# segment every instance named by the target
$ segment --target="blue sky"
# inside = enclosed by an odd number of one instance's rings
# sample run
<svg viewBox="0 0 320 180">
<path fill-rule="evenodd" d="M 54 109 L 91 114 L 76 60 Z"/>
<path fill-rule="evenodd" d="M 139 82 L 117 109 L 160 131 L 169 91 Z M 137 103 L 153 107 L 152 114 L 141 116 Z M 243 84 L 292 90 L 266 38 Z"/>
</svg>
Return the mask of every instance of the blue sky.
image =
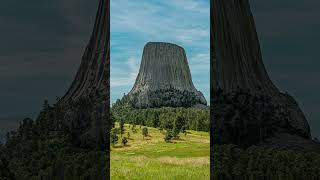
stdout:
<svg viewBox="0 0 320 180">
<path fill-rule="evenodd" d="M 134 83 L 139 70 L 143 48 L 146 43 L 151 41 L 172 42 L 185 48 L 194 84 L 205 96 L 209 103 L 210 85 L 210 0 L 172 0 L 168 1 L 158 0 L 117 0 L 111 2 L 111 51 L 110 55 L 111 59 L 111 103 L 122 97 L 124 93 L 128 93 L 131 89 Z"/>
</svg>

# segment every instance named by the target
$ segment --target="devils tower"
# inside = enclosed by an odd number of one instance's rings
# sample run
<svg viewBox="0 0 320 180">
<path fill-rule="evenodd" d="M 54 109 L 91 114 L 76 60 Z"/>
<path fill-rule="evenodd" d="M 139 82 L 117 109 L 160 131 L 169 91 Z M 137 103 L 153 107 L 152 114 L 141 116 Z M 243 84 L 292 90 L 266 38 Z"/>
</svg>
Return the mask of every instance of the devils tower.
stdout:
<svg viewBox="0 0 320 180">
<path fill-rule="evenodd" d="M 109 138 L 106 135 L 108 130 L 109 122 L 106 118 L 109 114 L 109 89 L 110 85 L 109 76 L 110 71 L 109 67 L 110 61 L 110 48 L 109 44 L 110 34 L 110 20 L 109 16 L 110 12 L 110 2 L 106 0 L 99 0 L 98 10 L 90 40 L 83 54 L 80 66 L 70 87 L 66 93 L 61 99 L 58 104 L 65 112 L 64 118 L 67 125 L 71 130 L 69 131 L 75 131 L 74 135 L 75 141 L 82 146 L 91 147 L 101 146 L 101 148 L 105 148 L 108 143 Z"/>
<path fill-rule="evenodd" d="M 255 144 L 286 147 L 301 149 L 313 149 L 309 125 L 303 113 L 298 104 L 293 97 L 286 93 L 280 92 L 270 79 L 264 66 L 254 20 L 251 11 L 249 1 L 245 0 L 238 1 L 230 0 L 218 1 L 211 1 L 211 38 L 211 60 L 211 85 L 212 123 L 211 131 L 214 131 L 217 138 L 215 143 L 232 143 L 244 146 L 249 146 Z"/>
<path fill-rule="evenodd" d="M 127 96 L 134 107 L 142 108 L 145 107 L 160 107 L 164 106 L 173 107 L 184 107 L 205 106 L 207 103 L 202 93 L 196 89 L 193 84 L 189 67 L 185 51 L 182 47 L 174 44 L 162 42 L 150 42 L 145 45 L 143 52 L 139 73 L 132 89 Z"/>
</svg>

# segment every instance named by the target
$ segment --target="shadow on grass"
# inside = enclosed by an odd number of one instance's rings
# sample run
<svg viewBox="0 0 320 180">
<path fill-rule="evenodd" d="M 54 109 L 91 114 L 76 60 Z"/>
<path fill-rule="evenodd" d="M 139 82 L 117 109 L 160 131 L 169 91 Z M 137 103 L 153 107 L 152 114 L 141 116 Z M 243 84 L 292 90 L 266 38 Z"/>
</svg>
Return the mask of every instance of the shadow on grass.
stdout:
<svg viewBox="0 0 320 180">
<path fill-rule="evenodd" d="M 131 147 L 131 145 L 127 145 L 129 144 L 125 145 L 114 145 L 113 148 L 118 149 L 118 148 Z"/>
</svg>

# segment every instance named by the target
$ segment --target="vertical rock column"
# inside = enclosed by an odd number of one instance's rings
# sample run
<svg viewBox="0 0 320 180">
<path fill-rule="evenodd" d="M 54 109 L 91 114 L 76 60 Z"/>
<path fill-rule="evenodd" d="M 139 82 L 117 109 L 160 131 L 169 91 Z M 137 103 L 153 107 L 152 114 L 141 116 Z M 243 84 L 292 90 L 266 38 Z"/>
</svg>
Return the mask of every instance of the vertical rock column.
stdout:
<svg viewBox="0 0 320 180">
<path fill-rule="evenodd" d="M 178 104 L 182 104 L 183 99 L 188 95 L 181 94 L 187 92 L 194 95 L 196 104 L 200 105 L 206 105 L 207 103 L 202 93 L 196 89 L 192 81 L 191 73 L 189 67 L 186 54 L 184 49 L 177 45 L 171 43 L 161 42 L 150 42 L 145 45 L 143 52 L 139 73 L 136 79 L 134 86 L 130 92 L 128 96 L 136 96 L 139 103 L 144 105 L 147 107 L 152 107 L 152 103 L 149 102 L 156 100 L 154 99 L 159 99 L 159 106 L 166 106 L 166 103 L 160 101 L 165 96 L 176 105 Z M 168 96 L 170 90 L 173 89 L 179 91 L 179 93 L 172 95 Z M 153 93 L 158 95 L 156 97 L 152 97 L 149 95 Z M 178 97 L 180 92 L 181 98 L 179 99 Z"/>
<path fill-rule="evenodd" d="M 109 82 L 110 72 L 109 66 L 110 64 L 110 46 L 109 42 L 110 38 L 110 4 L 109 0 L 100 0 L 93 31 L 89 42 L 83 55 L 81 63 L 75 78 L 68 91 L 58 103 L 63 106 L 70 109 L 65 110 L 68 112 L 66 116 L 66 121 L 75 121 L 79 124 L 86 124 L 86 127 L 83 128 L 80 133 L 81 135 L 80 140 L 82 144 L 89 147 L 93 146 L 108 147 L 109 138 L 107 138 L 107 131 L 110 124 L 108 119 L 109 115 L 110 81 Z M 83 100 L 84 99 L 89 102 L 84 113 L 82 110 L 83 114 L 79 115 L 79 109 Z M 79 108 L 71 108 L 68 105 L 73 103 L 78 104 Z"/>
<path fill-rule="evenodd" d="M 278 127 L 282 132 L 292 134 L 306 138 L 311 138 L 310 129 L 307 121 L 297 102 L 289 95 L 280 92 L 270 79 L 263 64 L 261 52 L 255 25 L 248 0 L 211 0 L 211 89 L 211 106 L 215 104 L 214 99 L 222 92 L 230 96 L 241 89 L 247 91 L 253 96 L 266 96 L 271 98 L 272 105 L 276 107 L 275 111 L 287 114 L 285 118 L 280 117 L 282 126 Z M 213 129 L 216 123 L 222 124 L 226 121 L 222 117 L 220 120 L 212 119 Z M 216 114 L 215 109 L 212 109 L 212 115 Z M 228 134 L 233 132 L 222 131 Z M 273 118 L 269 121 L 275 121 Z M 240 129 L 234 129 L 236 132 Z M 218 91 L 220 89 L 223 91 Z"/>
<path fill-rule="evenodd" d="M 260 89 L 266 93 L 271 94 L 278 91 L 269 78 L 264 66 L 262 59 L 259 42 L 253 17 L 250 8 L 248 0 L 211 0 L 211 6 L 212 10 L 211 14 L 212 22 L 211 30 L 213 50 L 214 55 L 212 64 L 213 72 L 212 82 L 214 92 L 216 92 L 219 87 L 225 92 L 231 92 L 237 89 L 238 87 L 244 89 L 249 89 L 254 92 Z"/>
</svg>

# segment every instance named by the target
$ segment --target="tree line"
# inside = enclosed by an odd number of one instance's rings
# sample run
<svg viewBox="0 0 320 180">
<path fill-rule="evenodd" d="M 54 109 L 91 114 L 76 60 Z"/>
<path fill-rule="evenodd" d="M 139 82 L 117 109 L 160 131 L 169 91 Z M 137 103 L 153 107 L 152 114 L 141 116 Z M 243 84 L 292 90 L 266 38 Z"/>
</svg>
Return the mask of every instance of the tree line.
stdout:
<svg viewBox="0 0 320 180">
<path fill-rule="evenodd" d="M 122 98 L 117 100 L 116 104 L 128 104 L 133 107 L 136 108 L 146 108 L 150 107 L 154 108 L 167 107 L 193 107 L 193 106 L 198 104 L 202 104 L 201 99 L 197 93 L 188 91 L 186 90 L 180 90 L 173 88 L 175 87 L 171 87 L 167 89 L 159 89 L 151 92 L 147 92 L 143 97 L 145 97 L 141 99 L 141 94 L 137 93 L 130 94 L 130 96 L 125 94 Z"/>
<path fill-rule="evenodd" d="M 115 121 L 124 122 L 130 124 L 146 126 L 165 129 L 169 127 L 173 127 L 175 123 L 181 124 L 182 128 L 190 130 L 203 131 L 209 132 L 210 128 L 210 118 L 209 109 L 185 108 L 179 107 L 181 108 L 164 107 L 160 108 L 156 108 L 136 109 L 129 106 L 113 106 L 111 111 Z"/>
<path fill-rule="evenodd" d="M 91 105 L 88 99 L 82 99 L 76 102 L 69 103 L 67 107 L 56 104 L 52 106 L 46 100 L 43 105 L 43 108 L 38 117 L 34 120 L 30 118 L 25 118 L 20 124 L 16 131 L 7 132 L 6 143 L 0 146 L 0 179 L 8 179 L 12 180 L 17 179 L 49 179 L 106 179 L 108 166 L 107 159 L 109 155 L 106 150 L 94 145 L 88 147 L 88 143 L 82 143 L 79 139 L 83 130 L 87 125 L 79 116 L 83 116 L 84 112 Z M 70 115 L 67 115 L 66 109 L 74 109 L 79 110 L 74 112 L 78 116 L 73 119 L 69 119 Z"/>
<path fill-rule="evenodd" d="M 320 154 L 311 152 L 301 152 L 271 148 L 252 146 L 246 149 L 243 149 L 235 145 L 230 144 L 228 145 L 214 145 L 210 148 L 213 155 L 211 161 L 214 164 L 211 167 L 211 175 L 213 180 L 228 180 L 232 179 L 237 180 L 288 180 L 317 180 L 320 176 Z"/>
</svg>

